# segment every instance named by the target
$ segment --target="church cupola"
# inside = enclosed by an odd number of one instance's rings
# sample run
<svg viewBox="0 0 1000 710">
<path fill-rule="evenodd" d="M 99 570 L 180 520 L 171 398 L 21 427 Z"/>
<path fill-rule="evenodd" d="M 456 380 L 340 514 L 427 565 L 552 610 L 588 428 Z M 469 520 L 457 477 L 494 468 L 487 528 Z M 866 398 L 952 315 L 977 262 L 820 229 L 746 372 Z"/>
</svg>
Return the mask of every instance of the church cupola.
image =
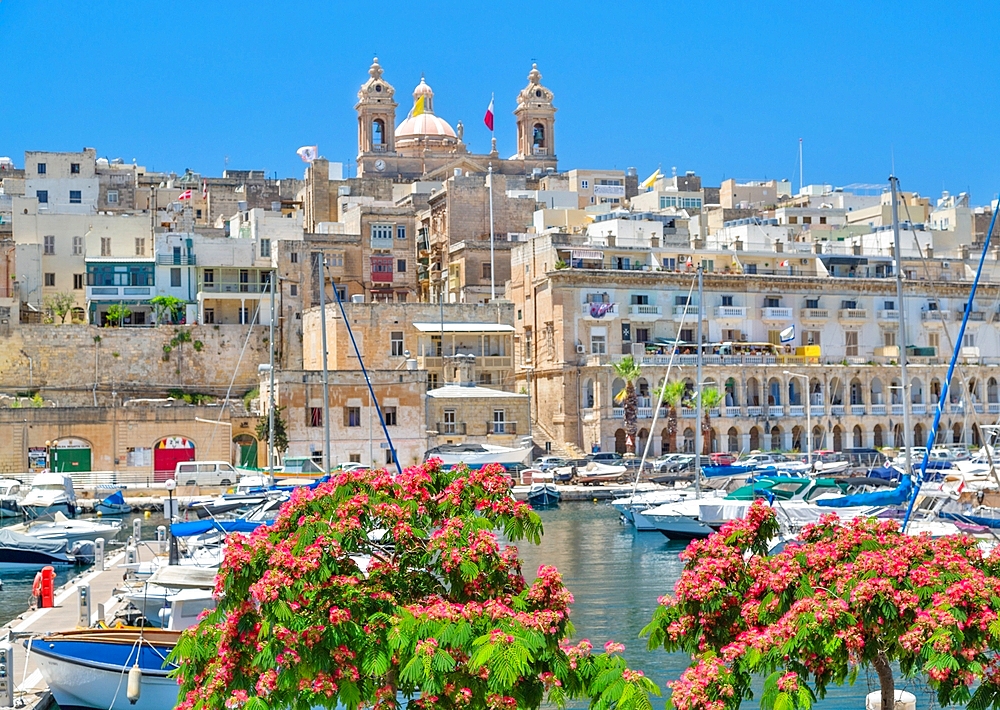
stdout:
<svg viewBox="0 0 1000 710">
<path fill-rule="evenodd" d="M 376 56 L 369 70 L 369 79 L 360 88 L 358 94 L 358 102 L 355 107 L 358 117 L 358 155 L 375 153 L 390 154 L 395 152 L 395 112 L 397 105 L 394 100 L 395 89 L 383 79 L 383 71 Z"/>
<path fill-rule="evenodd" d="M 556 109 L 553 105 L 553 93 L 541 84 L 542 75 L 537 68 L 537 64 L 533 64 L 532 69 L 528 76 L 528 85 L 518 95 L 516 108 L 514 112 L 517 123 L 517 157 L 522 159 L 527 158 L 551 158 L 555 157 L 554 124 Z"/>
</svg>

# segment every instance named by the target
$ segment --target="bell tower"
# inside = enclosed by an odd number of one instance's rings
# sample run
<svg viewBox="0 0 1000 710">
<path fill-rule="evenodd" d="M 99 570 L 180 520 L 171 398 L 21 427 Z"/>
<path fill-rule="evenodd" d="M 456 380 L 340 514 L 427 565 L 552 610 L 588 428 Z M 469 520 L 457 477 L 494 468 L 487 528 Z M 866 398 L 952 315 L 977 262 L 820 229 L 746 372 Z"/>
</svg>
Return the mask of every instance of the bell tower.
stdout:
<svg viewBox="0 0 1000 710">
<path fill-rule="evenodd" d="M 394 100 L 394 88 L 382 78 L 383 71 L 376 56 L 368 72 L 370 77 L 360 88 L 358 94 L 358 102 L 355 107 L 358 117 L 358 157 L 359 167 L 363 156 L 395 153 L 395 112 L 397 105 Z"/>
<path fill-rule="evenodd" d="M 517 159 L 551 159 L 555 158 L 554 123 L 556 109 L 553 105 L 553 93 L 541 84 L 542 75 L 537 68 L 537 64 L 533 64 L 532 69 L 528 76 L 529 85 L 518 94 L 516 108 L 514 112 L 517 124 Z"/>
</svg>

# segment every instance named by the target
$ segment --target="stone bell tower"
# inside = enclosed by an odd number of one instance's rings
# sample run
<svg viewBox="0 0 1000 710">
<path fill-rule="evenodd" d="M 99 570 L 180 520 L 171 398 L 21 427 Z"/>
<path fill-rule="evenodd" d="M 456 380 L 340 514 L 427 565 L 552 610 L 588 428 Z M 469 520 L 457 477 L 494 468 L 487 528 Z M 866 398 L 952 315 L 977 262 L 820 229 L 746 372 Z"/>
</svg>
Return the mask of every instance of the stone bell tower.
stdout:
<svg viewBox="0 0 1000 710">
<path fill-rule="evenodd" d="M 370 78 L 360 88 L 358 95 L 358 102 L 355 107 L 358 117 L 358 163 L 365 157 L 369 157 L 373 160 L 380 155 L 392 155 L 395 151 L 395 112 L 397 105 L 394 100 L 395 89 L 382 78 L 383 70 L 375 57 L 369 71 Z"/>
<path fill-rule="evenodd" d="M 517 106 L 514 112 L 517 122 L 517 159 L 555 158 L 554 123 L 556 109 L 553 105 L 553 93 L 541 84 L 542 75 L 537 68 L 537 64 L 533 64 L 532 69 L 528 76 L 529 85 L 519 93 L 517 99 Z"/>
</svg>

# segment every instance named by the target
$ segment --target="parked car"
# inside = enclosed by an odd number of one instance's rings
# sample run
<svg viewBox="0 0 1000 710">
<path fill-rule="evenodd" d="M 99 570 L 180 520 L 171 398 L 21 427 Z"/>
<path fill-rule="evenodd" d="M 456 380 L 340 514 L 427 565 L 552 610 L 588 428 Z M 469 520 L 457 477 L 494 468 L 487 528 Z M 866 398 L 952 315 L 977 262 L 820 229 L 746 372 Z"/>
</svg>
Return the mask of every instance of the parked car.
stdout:
<svg viewBox="0 0 1000 710">
<path fill-rule="evenodd" d="M 623 459 L 622 455 L 615 452 L 601 452 L 588 455 L 587 460 L 593 461 L 599 463 L 614 465 L 621 465 Z"/>
<path fill-rule="evenodd" d="M 671 464 L 676 461 L 685 456 L 685 454 L 675 453 L 669 453 L 661 456 L 653 461 L 653 470 L 658 473 L 667 473 Z"/>
<path fill-rule="evenodd" d="M 667 472 L 670 473 L 676 473 L 688 470 L 693 468 L 695 463 L 695 458 L 694 454 L 682 454 L 668 465 Z"/>
<path fill-rule="evenodd" d="M 551 469 L 568 465 L 569 460 L 558 456 L 542 456 L 533 461 L 533 467 L 543 471 L 547 471 Z"/>
<path fill-rule="evenodd" d="M 710 464 L 716 466 L 724 466 L 733 464 L 737 461 L 737 457 L 731 453 L 723 453 L 714 453 L 710 454 Z"/>
</svg>

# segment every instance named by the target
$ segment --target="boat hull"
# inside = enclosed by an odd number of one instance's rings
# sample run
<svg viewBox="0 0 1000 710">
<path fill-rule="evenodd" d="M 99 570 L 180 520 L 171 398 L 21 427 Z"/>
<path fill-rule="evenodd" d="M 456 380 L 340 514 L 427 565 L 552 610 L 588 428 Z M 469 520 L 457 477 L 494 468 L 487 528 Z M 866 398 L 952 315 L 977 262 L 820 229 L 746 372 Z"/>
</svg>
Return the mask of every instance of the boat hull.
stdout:
<svg viewBox="0 0 1000 710">
<path fill-rule="evenodd" d="M 62 555 L 58 556 L 34 551 L 11 548 L 0 548 L 0 570 L 41 570 L 44 566 L 65 567 L 75 565 L 75 561 L 70 555 Z"/>
<path fill-rule="evenodd" d="M 529 490 L 527 497 L 528 502 L 534 506 L 546 506 L 558 504 L 562 496 L 555 485 L 550 483 L 543 484 L 534 484 Z"/>
<path fill-rule="evenodd" d="M 685 541 L 708 538 L 715 530 L 706 524 L 690 516 L 678 515 L 660 516 L 653 523 L 658 531 L 670 540 Z"/>
<path fill-rule="evenodd" d="M 508 464 L 519 464 L 524 462 L 531 452 L 531 448 L 526 447 L 507 451 L 495 451 L 479 453 L 433 453 L 432 458 L 439 458 L 444 466 L 455 466 L 461 464 L 465 464 L 471 467 L 481 467 L 491 463 Z"/>
</svg>

